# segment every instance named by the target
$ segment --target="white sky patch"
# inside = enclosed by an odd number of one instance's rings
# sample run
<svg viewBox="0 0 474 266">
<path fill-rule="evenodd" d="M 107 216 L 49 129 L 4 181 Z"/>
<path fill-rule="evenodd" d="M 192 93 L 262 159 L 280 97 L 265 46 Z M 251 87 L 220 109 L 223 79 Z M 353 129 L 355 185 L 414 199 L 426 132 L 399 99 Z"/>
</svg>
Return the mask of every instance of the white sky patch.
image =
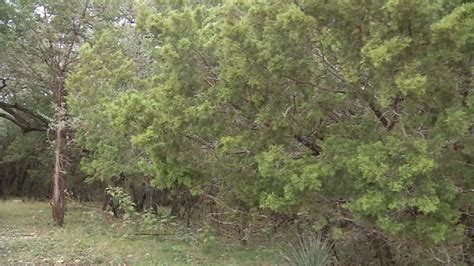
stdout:
<svg viewBox="0 0 474 266">
<path fill-rule="evenodd" d="M 33 11 L 34 14 L 39 15 L 42 19 L 46 19 L 47 22 L 51 22 L 51 21 L 55 15 L 49 14 L 48 11 L 47 7 L 43 6 L 37 6 Z"/>
<path fill-rule="evenodd" d="M 44 16 L 46 12 L 46 8 L 43 6 L 39 6 L 34 9 L 34 13 L 40 15 L 42 17 Z"/>
</svg>

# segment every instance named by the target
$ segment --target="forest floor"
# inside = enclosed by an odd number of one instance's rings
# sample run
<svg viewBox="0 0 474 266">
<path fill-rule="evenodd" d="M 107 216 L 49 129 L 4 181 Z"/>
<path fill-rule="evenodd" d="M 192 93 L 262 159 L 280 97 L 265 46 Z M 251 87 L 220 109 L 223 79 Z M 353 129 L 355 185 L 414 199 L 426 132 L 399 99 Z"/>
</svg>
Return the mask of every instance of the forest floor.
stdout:
<svg viewBox="0 0 474 266">
<path fill-rule="evenodd" d="M 191 233 L 186 239 L 186 234 L 173 234 L 161 236 L 153 235 L 138 235 L 124 231 L 124 225 L 104 214 L 96 208 L 85 207 L 77 203 L 69 203 L 66 218 L 66 225 L 62 228 L 56 228 L 51 225 L 51 210 L 49 204 L 45 202 L 23 202 L 19 199 L 0 202 L 0 265 L 11 264 L 72 264 L 81 265 L 85 264 L 140 265 L 187 265 L 191 264 L 210 265 L 266 265 L 281 264 L 278 252 L 273 249 L 258 247 L 244 247 L 214 239 L 210 241 L 193 241 Z"/>
</svg>

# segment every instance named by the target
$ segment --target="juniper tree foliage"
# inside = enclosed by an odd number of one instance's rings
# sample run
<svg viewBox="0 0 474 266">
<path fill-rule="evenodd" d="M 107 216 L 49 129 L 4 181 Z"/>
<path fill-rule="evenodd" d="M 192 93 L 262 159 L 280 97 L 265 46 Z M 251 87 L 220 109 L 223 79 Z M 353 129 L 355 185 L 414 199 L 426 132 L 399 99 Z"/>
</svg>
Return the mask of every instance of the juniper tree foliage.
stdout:
<svg viewBox="0 0 474 266">
<path fill-rule="evenodd" d="M 146 55 L 150 52 L 143 47 L 150 48 L 144 44 L 134 43 L 138 40 L 146 42 L 142 36 L 138 36 L 136 30 L 128 24 L 119 26 L 108 26 L 96 32 L 89 42 L 81 48 L 80 56 L 81 62 L 68 80 L 67 85 L 71 91 L 70 102 L 74 125 L 77 129 L 77 143 L 83 147 L 87 153 L 82 162 L 83 169 L 89 176 L 89 182 L 102 181 L 106 183 L 121 175 L 131 178 L 138 178 L 143 172 L 138 169 L 140 164 L 144 159 L 139 151 L 132 149 L 129 131 L 125 131 L 114 125 L 112 119 L 117 111 L 111 102 L 116 100 L 120 95 L 134 91 L 143 91 L 149 82 L 145 79 L 150 69 L 142 69 L 150 62 Z"/>
<path fill-rule="evenodd" d="M 474 4 L 460 1 L 248 1 L 216 2 L 182 1 L 179 5 L 159 4 L 140 6 L 136 29 L 149 41 L 146 61 L 125 48 L 131 40 L 114 30 L 103 33 L 93 45 L 83 47 L 80 64 L 68 81 L 73 93 L 72 105 L 85 124 L 80 125 L 80 137 L 92 153 L 83 165 L 104 176 L 116 174 L 117 169 L 133 169 L 134 174 L 151 176 L 156 186 L 169 188 L 186 187 L 195 194 L 204 193 L 211 186 L 218 186 L 228 202 L 247 209 L 266 209 L 289 214 L 303 213 L 325 223 L 340 219 L 353 221 L 397 241 L 416 239 L 427 245 L 461 242 L 466 228 L 472 226 L 474 143 L 473 133 L 474 111 L 472 96 Z"/>
<path fill-rule="evenodd" d="M 51 133 L 56 130 L 56 147 L 55 162 L 44 160 L 44 168 L 55 166 L 53 207 L 55 215 L 55 224 L 62 225 L 63 205 L 55 202 L 64 202 L 65 178 L 67 172 L 69 181 L 74 181 L 76 152 L 72 148 L 74 144 L 73 133 L 69 124 L 68 106 L 64 99 L 68 92 L 63 84 L 77 61 L 79 47 L 92 33 L 110 23 L 122 23 L 128 20 L 128 16 L 120 16 L 114 5 L 118 3 L 123 12 L 127 11 L 128 6 L 117 1 L 95 1 L 81 0 L 73 1 L 35 0 L 0 1 L 0 52 L 0 111 L 1 127 L 13 135 L 17 134 L 14 141 L 8 143 L 5 149 L 15 155 L 15 148 L 21 149 L 18 153 L 36 157 L 36 149 L 22 149 L 36 140 L 39 149 L 44 151 L 41 157 L 50 155 L 46 136 L 50 141 L 54 138 Z M 41 137 L 24 136 L 18 135 L 18 130 L 13 129 L 3 122 L 12 123 L 25 133 L 36 131 L 42 132 Z M 0 160 L 6 160 L 10 158 L 7 153 Z"/>
<path fill-rule="evenodd" d="M 0 0 L 0 34 L 2 34 L 2 43 L 3 41 L 3 34 L 7 33 L 8 31 L 8 27 L 7 25 L 10 19 L 12 11 L 11 7 L 4 1 L 6 0 L 2 0 L 1 2 Z"/>
</svg>

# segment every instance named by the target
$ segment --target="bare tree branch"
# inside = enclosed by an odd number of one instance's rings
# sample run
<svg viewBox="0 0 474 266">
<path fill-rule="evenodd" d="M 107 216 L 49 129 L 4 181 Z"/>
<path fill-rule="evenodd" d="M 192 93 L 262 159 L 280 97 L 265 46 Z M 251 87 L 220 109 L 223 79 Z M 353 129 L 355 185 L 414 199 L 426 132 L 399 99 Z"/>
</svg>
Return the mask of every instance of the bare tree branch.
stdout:
<svg viewBox="0 0 474 266">
<path fill-rule="evenodd" d="M 47 131 L 49 127 L 49 121 L 44 117 L 24 107 L 20 106 L 16 104 L 8 104 L 0 101 L 0 109 L 4 113 L 0 113 L 0 117 L 8 120 L 13 123 L 17 126 L 25 133 L 35 131 Z"/>
</svg>

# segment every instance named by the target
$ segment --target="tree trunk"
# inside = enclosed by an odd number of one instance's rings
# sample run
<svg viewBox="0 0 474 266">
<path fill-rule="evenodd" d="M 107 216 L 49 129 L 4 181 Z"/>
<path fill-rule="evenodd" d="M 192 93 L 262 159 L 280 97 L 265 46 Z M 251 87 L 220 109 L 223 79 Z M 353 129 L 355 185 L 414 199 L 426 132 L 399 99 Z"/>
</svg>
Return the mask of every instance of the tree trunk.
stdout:
<svg viewBox="0 0 474 266">
<path fill-rule="evenodd" d="M 64 195 L 65 181 L 64 170 L 62 166 L 62 159 L 63 155 L 62 150 L 62 129 L 64 122 L 63 100 L 64 94 L 63 83 L 60 78 L 59 80 L 56 80 L 55 88 L 56 108 L 55 110 L 57 119 L 56 131 L 55 148 L 55 164 L 53 178 L 53 192 L 51 206 L 52 204 L 53 221 L 56 226 L 62 226 L 64 222 L 64 217 L 65 199 Z"/>
<path fill-rule="evenodd" d="M 6 187 L 6 170 L 5 170 L 2 162 L 0 162 L 0 196 L 2 196 L 3 200 L 6 200 L 5 185 Z"/>
</svg>

